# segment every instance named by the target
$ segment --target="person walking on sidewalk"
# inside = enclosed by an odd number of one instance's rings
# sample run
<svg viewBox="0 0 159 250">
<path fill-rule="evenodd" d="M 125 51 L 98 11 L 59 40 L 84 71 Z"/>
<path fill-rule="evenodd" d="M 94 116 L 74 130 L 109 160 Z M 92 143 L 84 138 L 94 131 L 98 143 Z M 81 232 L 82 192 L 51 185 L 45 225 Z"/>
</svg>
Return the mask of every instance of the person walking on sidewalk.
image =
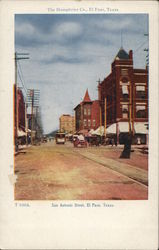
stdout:
<svg viewBox="0 0 159 250">
<path fill-rule="evenodd" d="M 132 137 L 132 133 L 127 134 L 129 135 L 125 135 L 124 142 L 124 147 L 123 151 L 120 156 L 120 158 L 130 158 L 131 151 Z"/>
</svg>

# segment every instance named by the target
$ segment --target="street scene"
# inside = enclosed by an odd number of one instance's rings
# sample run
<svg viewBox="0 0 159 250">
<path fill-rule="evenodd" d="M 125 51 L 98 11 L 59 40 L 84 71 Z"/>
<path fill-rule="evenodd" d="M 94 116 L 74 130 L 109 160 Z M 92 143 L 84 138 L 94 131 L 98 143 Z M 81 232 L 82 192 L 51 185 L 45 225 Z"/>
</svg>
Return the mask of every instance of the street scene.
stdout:
<svg viewBox="0 0 159 250">
<path fill-rule="evenodd" d="M 14 190 L 14 200 L 148 200 L 148 186 L 149 122 L 148 78 L 149 72 L 148 16 L 144 14 L 78 15 L 65 15 L 15 14 L 15 53 L 14 57 L 15 69 L 15 82 L 13 86 L 14 114 L 14 172 L 16 179 Z"/>
<path fill-rule="evenodd" d="M 65 145 L 58 145 L 54 140 L 43 144 L 37 147 L 35 146 L 25 149 L 17 156 L 16 161 L 15 173 L 18 177 L 18 181 L 15 185 L 15 199 L 18 200 L 143 200 L 147 199 L 148 193 L 148 176 L 147 155 L 142 153 L 142 148 L 138 147 L 135 147 L 130 159 L 119 159 L 122 149 L 110 146 L 106 147 L 90 147 L 86 150 L 85 148 L 74 148 L 71 142 L 67 141 Z"/>
</svg>

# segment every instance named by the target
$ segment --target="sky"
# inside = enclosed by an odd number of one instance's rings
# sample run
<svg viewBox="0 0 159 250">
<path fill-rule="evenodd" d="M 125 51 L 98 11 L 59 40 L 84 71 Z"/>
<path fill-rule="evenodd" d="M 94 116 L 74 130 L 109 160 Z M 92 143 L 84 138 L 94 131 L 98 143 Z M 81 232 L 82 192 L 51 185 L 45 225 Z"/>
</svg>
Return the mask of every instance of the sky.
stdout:
<svg viewBox="0 0 159 250">
<path fill-rule="evenodd" d="M 148 37 L 143 35 L 148 32 L 148 16 L 145 14 L 15 14 L 15 51 L 19 53 L 29 53 L 29 60 L 20 60 L 18 63 L 19 67 L 18 69 L 20 76 L 18 79 L 18 85 L 22 88 L 22 81 L 26 89 L 40 89 L 40 104 L 44 133 L 48 133 L 59 128 L 59 117 L 63 114 L 67 114 L 74 115 L 74 107 L 83 100 L 87 87 L 92 100 L 98 98 L 97 85 L 98 79 L 103 80 L 111 71 L 111 65 L 121 46 L 128 52 L 133 49 L 134 68 L 145 68 L 146 62 L 146 53 L 143 49 L 148 48 Z M 25 92 L 23 87 L 24 96 Z"/>
</svg>

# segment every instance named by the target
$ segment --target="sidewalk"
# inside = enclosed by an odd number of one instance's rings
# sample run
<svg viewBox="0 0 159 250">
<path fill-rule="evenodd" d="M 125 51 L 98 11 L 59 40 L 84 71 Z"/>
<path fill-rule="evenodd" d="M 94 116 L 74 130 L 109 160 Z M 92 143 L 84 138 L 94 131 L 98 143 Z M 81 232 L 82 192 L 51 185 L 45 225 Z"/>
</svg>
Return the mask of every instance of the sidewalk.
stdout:
<svg viewBox="0 0 159 250">
<path fill-rule="evenodd" d="M 103 165 L 104 166 L 109 168 L 130 178 L 147 186 L 148 186 L 148 173 L 146 170 L 129 165 L 131 164 L 122 163 L 116 160 L 100 156 L 97 155 L 89 152 L 83 151 L 79 151 L 80 154 L 86 158 Z"/>
<path fill-rule="evenodd" d="M 14 151 L 14 156 L 16 156 L 20 153 L 26 153 L 25 149 L 29 148 L 30 147 L 31 147 L 30 143 L 29 145 L 19 145 L 18 147 L 18 151 Z"/>
</svg>

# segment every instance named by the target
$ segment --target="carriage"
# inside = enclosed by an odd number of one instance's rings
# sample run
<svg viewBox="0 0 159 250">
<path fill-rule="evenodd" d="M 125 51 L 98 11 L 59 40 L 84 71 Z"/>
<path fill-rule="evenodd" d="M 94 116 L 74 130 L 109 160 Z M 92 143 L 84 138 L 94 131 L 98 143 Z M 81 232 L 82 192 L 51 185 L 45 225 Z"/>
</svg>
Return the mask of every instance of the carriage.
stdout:
<svg viewBox="0 0 159 250">
<path fill-rule="evenodd" d="M 84 137 L 83 135 L 80 135 L 74 138 L 76 139 L 73 141 L 74 147 L 86 148 L 87 146 L 87 142 Z"/>
<path fill-rule="evenodd" d="M 56 133 L 56 144 L 65 144 L 66 140 L 66 134 L 61 132 L 57 132 L 59 133 Z"/>
</svg>

